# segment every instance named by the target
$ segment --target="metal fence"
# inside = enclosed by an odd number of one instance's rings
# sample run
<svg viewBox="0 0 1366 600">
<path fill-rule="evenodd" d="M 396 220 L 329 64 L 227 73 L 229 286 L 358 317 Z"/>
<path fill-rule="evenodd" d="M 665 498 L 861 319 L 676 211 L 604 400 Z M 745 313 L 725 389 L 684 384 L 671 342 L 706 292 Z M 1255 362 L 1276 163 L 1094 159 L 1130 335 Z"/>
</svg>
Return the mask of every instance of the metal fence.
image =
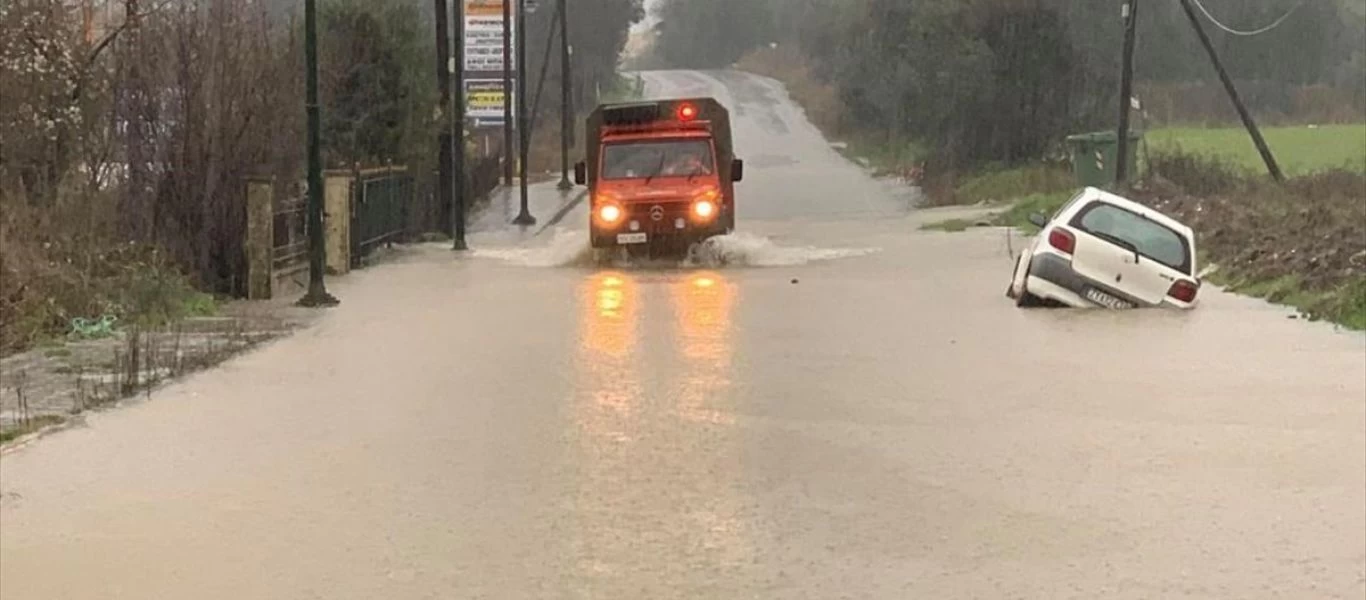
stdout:
<svg viewBox="0 0 1366 600">
<path fill-rule="evenodd" d="M 466 207 L 467 211 L 480 206 L 487 201 L 489 195 L 499 184 L 501 179 L 502 165 L 501 159 L 496 156 L 490 156 L 473 161 L 467 166 L 466 189 L 466 198 L 470 199 Z"/>
<path fill-rule="evenodd" d="M 390 166 L 375 168 L 350 170 L 350 195 L 349 260 L 353 269 L 362 266 L 365 258 L 377 248 L 399 242 L 409 232 L 436 231 L 449 231 L 449 218 L 440 223 L 410 223 L 410 217 L 418 217 L 419 221 L 427 220 L 421 207 L 414 207 L 417 201 L 414 177 L 405 166 Z M 308 268 L 307 195 L 303 185 L 286 193 L 278 194 L 273 202 L 272 235 L 273 239 L 272 268 L 277 277 L 290 277 Z M 500 183 L 501 164 L 497 156 L 473 160 L 467 167 L 464 183 L 468 199 L 467 210 L 476 210 Z"/>
<path fill-rule="evenodd" d="M 406 231 L 409 206 L 413 198 L 413 178 L 405 167 L 386 167 L 377 169 L 357 170 L 352 181 L 351 226 L 351 263 L 359 267 L 364 257 L 381 245 L 391 245 Z"/>
<path fill-rule="evenodd" d="M 501 159 L 497 156 L 473 158 L 467 163 L 462 185 L 465 193 L 465 210 L 467 218 L 476 214 L 486 205 L 491 194 L 501 183 Z M 415 198 L 415 219 L 410 221 L 409 225 L 413 233 L 440 232 L 453 235 L 450 202 L 438 197 L 436 190 L 440 175 L 436 170 L 429 172 L 429 178 L 422 180 L 423 188 L 420 198 Z"/>
</svg>

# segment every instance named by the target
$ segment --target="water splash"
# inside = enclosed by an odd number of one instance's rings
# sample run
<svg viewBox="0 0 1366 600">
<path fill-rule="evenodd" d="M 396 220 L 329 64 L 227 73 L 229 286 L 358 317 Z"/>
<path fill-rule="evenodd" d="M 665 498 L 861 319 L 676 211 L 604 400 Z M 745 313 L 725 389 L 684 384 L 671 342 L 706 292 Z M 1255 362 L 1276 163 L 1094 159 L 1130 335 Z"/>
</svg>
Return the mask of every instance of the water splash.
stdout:
<svg viewBox="0 0 1366 600">
<path fill-rule="evenodd" d="M 866 248 L 821 248 L 809 246 L 780 246 L 767 237 L 750 233 L 738 233 L 713 237 L 692 247 L 684 258 L 648 258 L 628 256 L 624 249 L 594 251 L 589 245 L 587 232 L 557 229 L 549 242 L 540 246 L 484 249 L 475 250 L 474 257 L 500 260 L 528 267 L 560 267 L 609 266 L 617 268 L 766 267 L 785 267 L 869 255 L 877 250 Z"/>
<path fill-rule="evenodd" d="M 562 229 L 557 229 L 545 245 L 502 248 L 476 249 L 473 254 L 477 258 L 486 258 L 500 260 L 528 267 L 550 267 L 587 266 L 593 264 L 593 253 L 589 243 L 587 232 Z"/>
<path fill-rule="evenodd" d="M 776 267 L 803 265 L 814 262 L 856 257 L 874 253 L 876 249 L 864 248 L 822 248 L 807 246 L 781 246 L 766 237 L 749 233 L 734 233 L 708 239 L 694 248 L 687 261 L 691 265 L 712 267 L 723 266 Z"/>
</svg>

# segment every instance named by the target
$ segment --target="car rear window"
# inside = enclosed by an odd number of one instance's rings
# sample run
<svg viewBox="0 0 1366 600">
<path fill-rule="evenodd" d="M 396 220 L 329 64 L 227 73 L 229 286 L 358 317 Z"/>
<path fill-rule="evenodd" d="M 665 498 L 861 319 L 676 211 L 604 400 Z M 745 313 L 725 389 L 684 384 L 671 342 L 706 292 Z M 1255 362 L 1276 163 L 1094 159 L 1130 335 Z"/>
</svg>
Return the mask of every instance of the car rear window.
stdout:
<svg viewBox="0 0 1366 600">
<path fill-rule="evenodd" d="M 1118 246 L 1125 247 L 1125 243 L 1130 244 L 1143 256 L 1189 275 L 1192 264 L 1189 245 L 1185 236 L 1165 226 L 1139 214 L 1105 202 L 1094 202 L 1082 210 L 1070 223 L 1072 227 Z"/>
</svg>

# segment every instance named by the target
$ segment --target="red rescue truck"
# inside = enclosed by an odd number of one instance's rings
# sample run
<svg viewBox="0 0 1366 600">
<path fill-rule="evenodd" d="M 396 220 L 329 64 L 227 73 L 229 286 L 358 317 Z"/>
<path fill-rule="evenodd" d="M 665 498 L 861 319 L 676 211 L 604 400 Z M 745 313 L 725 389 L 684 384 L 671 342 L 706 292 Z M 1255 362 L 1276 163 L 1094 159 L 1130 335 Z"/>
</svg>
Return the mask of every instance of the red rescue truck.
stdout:
<svg viewBox="0 0 1366 600">
<path fill-rule="evenodd" d="M 600 106 L 587 118 L 587 158 L 575 166 L 576 183 L 589 186 L 591 246 L 598 249 L 623 247 L 652 254 L 665 250 L 685 250 L 708 237 L 733 232 L 735 221 L 734 183 L 743 179 L 743 161 L 734 158 L 728 110 L 713 98 L 691 98 Z"/>
</svg>

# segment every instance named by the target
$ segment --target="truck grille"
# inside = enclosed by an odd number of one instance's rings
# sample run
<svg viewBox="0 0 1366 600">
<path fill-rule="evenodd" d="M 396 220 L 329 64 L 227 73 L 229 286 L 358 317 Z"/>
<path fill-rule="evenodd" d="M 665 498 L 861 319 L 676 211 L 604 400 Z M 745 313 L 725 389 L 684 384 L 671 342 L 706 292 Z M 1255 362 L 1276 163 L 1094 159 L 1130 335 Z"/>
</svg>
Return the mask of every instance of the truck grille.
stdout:
<svg viewBox="0 0 1366 600">
<path fill-rule="evenodd" d="M 651 233 L 665 233 L 677 231 L 677 220 L 682 218 L 686 228 L 688 221 L 690 204 L 682 199 L 628 204 L 625 208 L 627 226 L 633 221 L 639 224 L 639 231 Z"/>
</svg>

